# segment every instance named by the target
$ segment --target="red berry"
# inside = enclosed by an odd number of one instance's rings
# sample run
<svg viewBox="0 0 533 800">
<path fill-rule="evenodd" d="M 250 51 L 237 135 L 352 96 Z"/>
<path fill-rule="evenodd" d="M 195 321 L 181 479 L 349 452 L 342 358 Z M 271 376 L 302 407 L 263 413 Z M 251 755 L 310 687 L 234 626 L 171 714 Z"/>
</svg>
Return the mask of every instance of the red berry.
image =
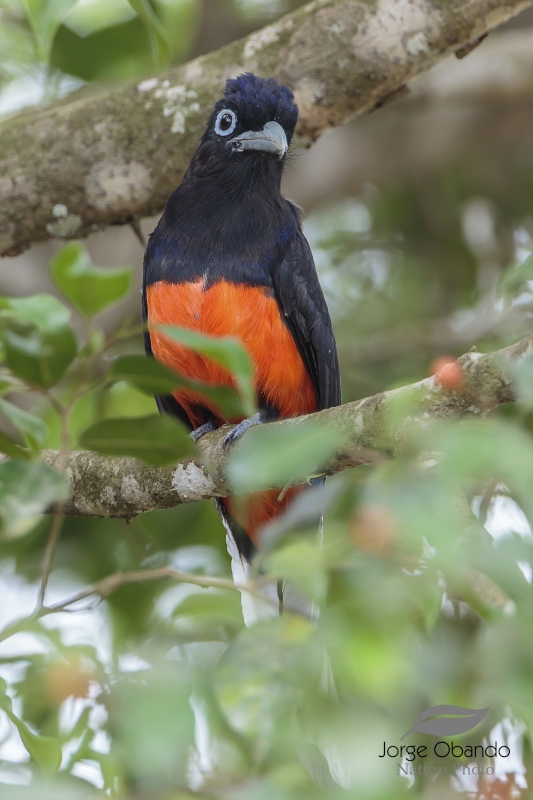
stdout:
<svg viewBox="0 0 533 800">
<path fill-rule="evenodd" d="M 435 375 L 437 379 L 443 388 L 452 391 L 457 391 L 462 387 L 464 380 L 464 376 L 463 369 L 460 363 L 452 357 L 448 356 L 441 356 L 434 360 L 430 366 L 430 374 Z"/>
</svg>

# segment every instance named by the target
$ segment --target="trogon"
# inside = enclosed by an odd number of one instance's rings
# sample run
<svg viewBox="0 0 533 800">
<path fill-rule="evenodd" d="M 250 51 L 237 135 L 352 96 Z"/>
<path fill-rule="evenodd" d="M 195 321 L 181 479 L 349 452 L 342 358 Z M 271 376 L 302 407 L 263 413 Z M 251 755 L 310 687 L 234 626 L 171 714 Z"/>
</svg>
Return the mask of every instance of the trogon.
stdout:
<svg viewBox="0 0 533 800">
<path fill-rule="evenodd" d="M 272 78 L 264 79 L 248 73 L 227 81 L 222 98 L 215 105 L 197 149 L 178 188 L 169 197 L 162 216 L 147 245 L 144 262 L 143 295 L 143 319 L 148 328 L 145 338 L 146 351 L 181 376 L 208 384 L 233 385 L 232 375 L 213 361 L 174 342 L 157 330 L 157 324 L 180 326 L 218 337 L 234 336 L 242 342 L 252 360 L 259 413 L 250 419 L 225 419 L 221 409 L 199 391 L 180 389 L 171 396 L 156 397 L 159 410 L 175 415 L 193 430 L 193 439 L 228 422 L 237 424 L 226 438 L 225 445 L 238 438 L 252 424 L 301 415 L 340 404 L 340 375 L 334 332 L 309 245 L 302 232 L 299 208 L 281 194 L 281 180 L 298 114 L 292 91 Z M 228 533 L 228 547 L 243 563 L 249 561 L 257 545 L 260 527 L 284 511 L 300 488 L 296 487 L 281 498 L 278 490 L 256 493 L 243 505 L 228 497 L 216 502 Z"/>
</svg>

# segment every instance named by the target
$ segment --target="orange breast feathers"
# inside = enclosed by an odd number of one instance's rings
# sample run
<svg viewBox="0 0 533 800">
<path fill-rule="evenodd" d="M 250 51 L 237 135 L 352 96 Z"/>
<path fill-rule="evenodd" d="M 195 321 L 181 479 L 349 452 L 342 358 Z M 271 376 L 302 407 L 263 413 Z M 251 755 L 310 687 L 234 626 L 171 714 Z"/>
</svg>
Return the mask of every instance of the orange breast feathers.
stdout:
<svg viewBox="0 0 533 800">
<path fill-rule="evenodd" d="M 180 326 L 217 337 L 231 336 L 240 340 L 248 352 L 254 367 L 254 383 L 257 393 L 278 410 L 281 418 L 301 415 L 318 409 L 316 393 L 313 384 L 292 337 L 283 319 L 276 299 L 268 289 L 219 281 L 206 289 L 202 279 L 193 283 L 174 284 L 161 281 L 147 287 L 146 293 L 149 325 L 154 323 Z M 233 385 L 233 379 L 229 372 L 211 360 L 180 345 L 157 331 L 152 330 L 150 334 L 152 349 L 155 358 L 180 375 L 212 385 Z M 175 398 L 187 413 L 194 428 L 206 420 L 197 417 L 194 406 L 199 402 L 211 410 L 220 423 L 225 421 L 220 410 L 198 393 L 180 390 L 175 393 Z M 235 423 L 241 419 L 226 420 Z"/>
</svg>

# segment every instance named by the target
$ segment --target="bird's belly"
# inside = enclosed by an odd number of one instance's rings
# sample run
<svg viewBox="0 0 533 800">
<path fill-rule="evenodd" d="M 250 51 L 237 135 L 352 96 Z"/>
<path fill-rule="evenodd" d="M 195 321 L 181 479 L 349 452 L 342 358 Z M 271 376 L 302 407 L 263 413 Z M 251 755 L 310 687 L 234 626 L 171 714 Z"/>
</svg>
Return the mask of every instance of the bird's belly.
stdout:
<svg viewBox="0 0 533 800">
<path fill-rule="evenodd" d="M 206 288 L 204 279 L 195 282 L 177 283 L 157 282 L 147 287 L 146 293 L 149 324 L 175 325 L 218 337 L 234 337 L 239 339 L 247 350 L 254 367 L 254 384 L 260 401 L 275 409 L 280 418 L 296 416 L 314 411 L 318 408 L 315 389 L 290 332 L 281 315 L 278 303 L 269 288 L 219 281 Z M 150 334 L 151 346 L 155 358 L 180 375 L 209 384 L 225 386 L 233 385 L 233 379 L 229 372 L 208 358 L 198 354 L 166 337 L 153 329 Z M 221 422 L 225 421 L 221 410 L 213 406 L 212 402 L 191 391 L 183 390 L 175 392 L 176 399 L 185 410 L 194 428 L 203 423 L 196 408 L 199 401 L 213 413 Z M 238 422 L 239 418 L 226 421 Z"/>
</svg>

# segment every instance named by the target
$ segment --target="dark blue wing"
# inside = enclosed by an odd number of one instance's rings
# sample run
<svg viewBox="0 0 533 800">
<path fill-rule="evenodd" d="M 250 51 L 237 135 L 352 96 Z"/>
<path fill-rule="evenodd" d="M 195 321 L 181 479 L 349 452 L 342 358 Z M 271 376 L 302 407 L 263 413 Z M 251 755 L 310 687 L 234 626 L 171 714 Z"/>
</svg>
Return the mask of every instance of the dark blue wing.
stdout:
<svg viewBox="0 0 533 800">
<path fill-rule="evenodd" d="M 340 372 L 336 344 L 329 313 L 319 281 L 310 247 L 303 233 L 299 231 L 285 255 L 283 261 L 273 269 L 273 279 L 276 296 L 281 305 L 288 326 L 315 386 L 319 402 L 320 409 L 339 405 L 341 400 Z"/>
</svg>

